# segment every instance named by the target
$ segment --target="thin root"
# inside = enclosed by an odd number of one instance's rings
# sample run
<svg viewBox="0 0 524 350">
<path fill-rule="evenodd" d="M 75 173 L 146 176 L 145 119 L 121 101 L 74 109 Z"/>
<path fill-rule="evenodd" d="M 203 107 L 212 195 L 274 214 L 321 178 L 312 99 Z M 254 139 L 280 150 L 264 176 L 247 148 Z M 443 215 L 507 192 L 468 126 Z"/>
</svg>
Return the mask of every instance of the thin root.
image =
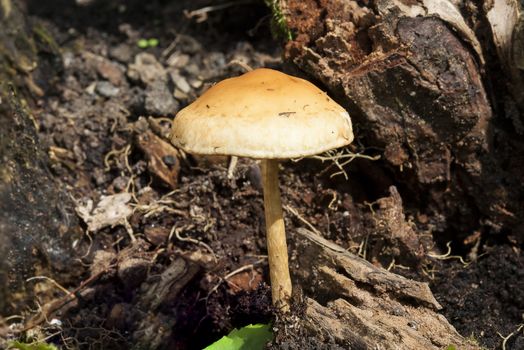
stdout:
<svg viewBox="0 0 524 350">
<path fill-rule="evenodd" d="M 193 238 L 180 236 L 181 231 L 192 228 L 194 226 L 184 227 L 176 227 L 176 223 L 172 228 L 169 235 L 168 241 L 171 241 L 173 234 L 179 240 L 183 242 L 188 242 L 202 246 L 211 253 L 215 262 L 215 264 L 218 260 L 215 253 L 211 247 L 205 243 L 199 240 Z"/>
<path fill-rule="evenodd" d="M 524 324 L 520 324 L 517 329 L 505 337 L 500 333 L 498 331 L 497 334 L 503 339 L 502 346 L 502 350 L 506 350 L 506 346 L 509 339 L 524 329 Z"/>
<path fill-rule="evenodd" d="M 266 260 L 262 258 L 251 264 L 245 265 L 239 268 L 238 268 L 224 276 L 219 278 L 219 282 L 214 286 L 208 294 L 205 299 L 207 300 L 212 293 L 216 292 L 222 283 L 225 282 L 232 277 L 237 274 L 247 270 L 253 270 L 255 266 L 260 264 Z"/>
<path fill-rule="evenodd" d="M 440 255 L 428 253 L 427 256 L 439 260 L 443 260 L 458 259 L 461 263 L 465 267 L 471 264 L 471 261 L 467 262 L 460 256 L 456 255 L 450 255 L 451 253 L 451 242 L 447 242 L 446 246 L 448 250 L 445 254 Z"/>
<path fill-rule="evenodd" d="M 323 172 L 327 171 L 329 169 L 333 166 L 335 166 L 340 170 L 330 175 L 331 179 L 332 178 L 339 175 L 343 175 L 347 181 L 349 178 L 347 173 L 343 167 L 348 164 L 357 158 L 361 158 L 370 160 L 374 161 L 380 159 L 380 155 L 372 156 L 367 155 L 360 153 L 353 153 L 349 149 L 345 148 L 341 150 L 331 150 L 324 153 L 320 155 L 313 156 L 312 158 L 317 159 L 323 162 L 331 160 L 332 164 L 326 168 Z"/>
<path fill-rule="evenodd" d="M 67 295 L 67 294 L 71 293 L 66 288 L 62 286 L 57 282 L 53 279 L 49 277 L 45 276 L 35 276 L 27 279 L 26 278 L 26 282 L 28 282 L 36 280 L 45 280 L 52 283 L 55 286 Z"/>
</svg>

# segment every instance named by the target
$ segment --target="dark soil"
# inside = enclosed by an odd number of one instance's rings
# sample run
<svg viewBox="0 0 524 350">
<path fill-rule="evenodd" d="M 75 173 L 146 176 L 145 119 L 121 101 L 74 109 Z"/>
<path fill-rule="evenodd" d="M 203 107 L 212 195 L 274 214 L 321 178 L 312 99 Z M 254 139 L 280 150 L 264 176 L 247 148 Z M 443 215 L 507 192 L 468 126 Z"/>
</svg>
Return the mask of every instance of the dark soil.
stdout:
<svg viewBox="0 0 524 350">
<path fill-rule="evenodd" d="M 127 349 L 133 344 L 133 335 L 143 318 L 152 316 L 141 305 L 143 293 L 177 256 L 182 256 L 196 266 L 182 289 L 161 305 L 161 311 L 151 323 L 167 325 L 172 349 L 196 349 L 204 347 L 236 327 L 251 323 L 275 321 L 268 281 L 260 174 L 256 161 L 241 159 L 232 180 L 227 178 L 228 158 L 190 157 L 185 159 L 174 152 L 172 158 L 163 158 L 165 164 L 177 173 L 178 185 L 162 182 L 151 163 L 150 149 L 139 146 L 138 137 L 147 131 L 161 138 L 169 133 L 169 119 L 214 82 L 243 72 L 243 68 L 231 61 L 237 60 L 254 68 L 263 66 L 286 70 L 277 41 L 271 37 L 270 14 L 262 2 L 243 2 L 210 12 L 200 22 L 183 14 L 185 10 L 197 10 L 207 5 L 205 1 L 135 1 L 127 2 L 99 1 L 81 8 L 71 0 L 47 2 L 29 0 L 28 7 L 32 20 L 45 28 L 55 39 L 62 50 L 59 79 L 50 81 L 44 63 L 38 70 L 35 81 L 46 93 L 34 103 L 41 141 L 49 151 L 53 173 L 80 206 L 91 200 L 96 204 L 102 196 L 125 192 L 133 193 L 132 205 L 135 209 L 128 226 L 139 243 L 133 243 L 124 225 L 109 227 L 85 235 L 84 275 L 78 283 L 96 274 L 96 263 L 104 264 L 100 252 L 105 251 L 119 258 L 80 300 L 57 315 L 63 323 L 61 332 L 48 340 L 73 348 Z M 524 258 L 520 247 L 514 242 L 471 235 L 472 243 L 452 242 L 452 247 L 462 247 L 452 253 L 474 261 L 465 266 L 457 259 L 433 258 L 428 256 L 446 253 L 446 242 L 430 235 L 431 222 L 415 208 L 404 208 L 396 190 L 365 186 L 371 182 L 362 169 L 374 166 L 369 159 L 357 159 L 345 168 L 350 178 L 329 176 L 338 170 L 332 163 L 315 160 L 284 163 L 281 175 L 283 203 L 292 209 L 286 211 L 286 226 L 289 231 L 305 225 L 293 210 L 323 233 L 326 238 L 385 267 L 392 265 L 395 272 L 415 279 L 429 282 L 437 299 L 444 307 L 443 313 L 463 336 L 472 337 L 488 349 L 500 348 L 503 339 L 524 323 Z M 522 330 L 507 341 L 506 349 L 524 349 L 524 337 Z M 158 38 L 159 46 L 144 49 L 137 47 L 137 41 L 146 38 Z M 134 66 L 136 55 L 151 54 L 155 62 Z M 129 274 L 124 273 L 122 256 L 145 263 L 133 263 Z M 224 275 L 248 265 L 253 265 L 224 282 Z M 401 209 L 392 220 L 387 208 L 396 207 Z M 391 229 L 405 232 L 400 238 L 392 238 Z M 54 64 L 57 58 L 50 54 L 43 61 Z M 171 232 L 174 226 L 182 241 Z M 392 224 L 399 216 L 398 227 Z"/>
</svg>

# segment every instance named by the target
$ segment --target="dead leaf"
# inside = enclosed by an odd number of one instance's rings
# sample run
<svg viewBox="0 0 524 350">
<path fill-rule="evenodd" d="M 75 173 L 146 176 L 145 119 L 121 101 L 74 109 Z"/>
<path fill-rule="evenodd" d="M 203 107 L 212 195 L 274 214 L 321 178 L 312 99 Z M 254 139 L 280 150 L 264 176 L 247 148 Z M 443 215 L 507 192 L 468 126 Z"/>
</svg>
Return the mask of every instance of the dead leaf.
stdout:
<svg viewBox="0 0 524 350">
<path fill-rule="evenodd" d="M 95 232 L 105 227 L 113 227 L 119 225 L 125 225 L 128 217 L 134 212 L 128 203 L 132 199 L 131 194 L 127 193 L 121 193 L 108 196 L 103 196 L 94 210 L 93 209 L 93 201 L 89 200 L 85 206 L 80 205 L 75 208 L 78 214 L 88 226 L 88 231 Z"/>
</svg>

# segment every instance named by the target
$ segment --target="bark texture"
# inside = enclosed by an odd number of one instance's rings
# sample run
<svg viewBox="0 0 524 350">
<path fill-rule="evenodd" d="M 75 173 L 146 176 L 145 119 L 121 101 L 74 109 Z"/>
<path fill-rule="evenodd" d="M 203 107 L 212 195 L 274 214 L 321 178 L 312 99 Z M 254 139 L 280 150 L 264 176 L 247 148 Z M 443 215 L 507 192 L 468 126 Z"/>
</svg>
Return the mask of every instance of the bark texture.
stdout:
<svg viewBox="0 0 524 350">
<path fill-rule="evenodd" d="M 55 278 L 59 281 L 64 281 L 64 277 L 74 272 L 76 250 L 73 245 L 74 240 L 79 238 L 81 233 L 69 199 L 57 187 L 48 171 L 46 154 L 39 145 L 33 117 L 25 107 L 27 103 L 23 96 L 29 96 L 29 91 L 36 91 L 29 74 L 37 65 L 37 46 L 33 40 L 32 31 L 27 25 L 18 3 L 9 3 L 9 9 L 3 4 L 3 10 L 0 14 L 0 126 L 0 229 L 0 315 L 5 315 L 16 311 L 19 306 L 18 302 L 30 300 L 33 296 L 31 289 L 34 284 L 26 283 L 26 279 L 37 274 Z"/>
<path fill-rule="evenodd" d="M 391 183 L 401 183 L 403 197 L 408 199 L 407 203 L 430 215 L 433 230 L 439 232 L 446 231 L 465 236 L 473 230 L 485 229 L 491 232 L 501 232 L 503 228 L 516 228 L 522 225 L 522 201 L 518 183 L 521 177 L 520 172 L 507 166 L 521 162 L 507 155 L 508 150 L 522 154 L 523 147 L 512 133 L 496 127 L 482 74 L 485 60 L 482 44 L 468 26 L 458 7 L 451 1 L 427 2 L 383 1 L 301 1 L 287 0 L 282 3 L 289 27 L 295 34 L 294 40 L 287 43 L 285 56 L 308 74 L 317 79 L 340 101 L 346 106 L 356 125 L 356 135 L 365 146 L 382 149 L 384 162 L 368 167 L 366 175 L 385 192 Z"/>
<path fill-rule="evenodd" d="M 363 259 L 349 253 L 344 249 L 305 229 L 299 229 L 293 236 L 296 245 L 298 270 L 297 280 L 303 286 L 306 295 L 314 295 L 316 300 L 305 298 L 305 316 L 300 325 L 307 330 L 307 337 L 311 336 L 332 349 L 440 349 L 453 345 L 458 349 L 478 349 L 460 336 L 444 317 L 436 313 L 441 307 L 433 296 L 427 284 L 410 280 L 375 266 Z"/>
</svg>

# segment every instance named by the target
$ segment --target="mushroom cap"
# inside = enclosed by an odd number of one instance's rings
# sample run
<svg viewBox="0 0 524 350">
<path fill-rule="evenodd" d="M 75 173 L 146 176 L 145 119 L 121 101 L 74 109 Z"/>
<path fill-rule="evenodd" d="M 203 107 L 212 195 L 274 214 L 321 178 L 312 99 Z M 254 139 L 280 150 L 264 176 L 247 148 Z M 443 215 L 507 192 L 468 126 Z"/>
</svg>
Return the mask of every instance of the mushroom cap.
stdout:
<svg viewBox="0 0 524 350">
<path fill-rule="evenodd" d="M 189 153 L 215 155 L 231 155 L 263 159 L 298 158 L 317 154 L 349 144 L 353 140 L 352 125 L 348 113 L 325 93 L 308 81 L 273 70 L 262 68 L 244 74 L 238 77 L 226 79 L 213 86 L 191 104 L 179 112 L 173 121 L 171 140 L 174 145 Z"/>
</svg>

